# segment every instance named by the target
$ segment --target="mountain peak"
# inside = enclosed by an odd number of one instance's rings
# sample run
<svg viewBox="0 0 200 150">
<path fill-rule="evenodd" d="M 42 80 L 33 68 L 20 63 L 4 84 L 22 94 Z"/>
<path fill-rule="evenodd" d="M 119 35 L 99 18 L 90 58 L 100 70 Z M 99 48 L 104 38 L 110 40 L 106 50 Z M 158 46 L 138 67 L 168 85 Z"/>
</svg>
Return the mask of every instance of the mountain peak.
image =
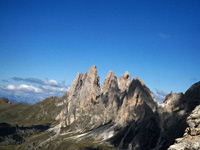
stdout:
<svg viewBox="0 0 200 150">
<path fill-rule="evenodd" d="M 97 69 L 96 65 L 94 65 L 89 69 L 88 74 L 88 78 L 90 81 L 92 83 L 99 87 L 100 87 L 99 78 L 97 71 Z"/>
<path fill-rule="evenodd" d="M 138 77 L 134 77 L 134 79 L 132 80 L 138 81 L 142 84 L 140 85 L 145 85 L 143 81 L 144 80 L 142 80 Z"/>
<path fill-rule="evenodd" d="M 113 80 L 116 80 L 117 82 L 117 78 L 114 74 L 114 71 L 110 70 L 106 76 L 106 77 L 103 83 L 101 90 L 102 94 L 103 93 L 109 92 L 108 91 L 111 86 L 111 82 L 112 84 Z"/>
<path fill-rule="evenodd" d="M 123 76 L 119 77 L 118 81 L 118 85 L 120 90 L 123 91 L 127 90 L 131 82 L 131 77 L 129 72 L 127 70 L 124 74 L 125 75 L 121 75 Z"/>
<path fill-rule="evenodd" d="M 97 69 L 96 65 L 92 65 L 94 66 L 91 66 L 88 72 L 88 74 L 96 74 L 97 73 Z"/>
<path fill-rule="evenodd" d="M 136 77 L 135 76 L 131 83 L 128 90 L 128 99 L 131 99 L 137 97 L 143 97 L 142 100 L 146 102 L 145 103 L 149 106 L 150 106 L 153 111 L 156 111 L 158 107 L 158 104 L 154 97 L 153 93 L 150 90 L 144 83 L 140 78 Z"/>
</svg>

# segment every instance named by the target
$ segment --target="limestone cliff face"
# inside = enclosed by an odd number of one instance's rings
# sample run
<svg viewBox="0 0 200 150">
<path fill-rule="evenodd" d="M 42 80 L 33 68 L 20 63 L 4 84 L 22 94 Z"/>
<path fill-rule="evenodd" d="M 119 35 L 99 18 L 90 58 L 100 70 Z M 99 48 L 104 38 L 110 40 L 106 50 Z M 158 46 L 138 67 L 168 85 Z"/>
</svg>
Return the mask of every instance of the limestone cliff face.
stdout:
<svg viewBox="0 0 200 150">
<path fill-rule="evenodd" d="M 186 129 L 182 138 L 179 138 L 175 140 L 175 144 L 170 146 L 168 149 L 169 150 L 199 150 L 200 148 L 200 105 L 198 105 L 192 112 L 187 119 L 187 121 L 188 127 Z"/>
<path fill-rule="evenodd" d="M 64 101 L 66 107 L 61 112 L 58 116 L 58 121 L 60 118 L 62 126 L 66 127 L 67 126 L 74 131 L 78 131 L 82 133 L 87 133 L 87 136 L 91 136 L 96 139 L 101 140 L 99 139 L 109 142 L 116 147 L 120 149 L 139 150 L 147 149 L 164 150 L 174 143 L 175 139 L 182 136 L 187 126 L 186 119 L 195 107 L 200 104 L 200 82 L 192 86 L 185 94 L 181 93 L 175 93 L 171 92 L 166 98 L 163 104 L 159 105 L 155 99 L 153 94 L 140 78 L 136 77 L 131 81 L 130 73 L 127 72 L 119 78 L 115 75 L 113 71 L 109 71 L 101 87 L 100 88 L 99 78 L 95 64 L 89 69 L 88 73 L 83 73 L 85 74 L 78 73 Z"/>
<path fill-rule="evenodd" d="M 105 129 L 113 132 L 109 137 L 104 139 L 108 140 L 117 147 L 121 148 L 142 149 L 147 149 L 155 147 L 155 143 L 157 142 L 160 130 L 159 127 L 158 104 L 154 98 L 153 93 L 146 86 L 143 81 L 136 77 L 131 81 L 130 72 L 129 74 L 126 70 L 125 74 L 118 79 L 113 71 L 109 71 L 103 83 L 101 88 L 99 82 L 99 77 L 96 68 L 96 66 L 92 66 L 89 70 L 88 75 L 87 73 L 81 74 L 79 72 L 71 87 L 68 95 L 67 104 L 67 108 L 61 113 L 65 114 L 66 118 L 62 120 L 63 126 L 70 126 L 71 130 L 76 130 L 87 131 L 93 129 L 93 130 L 100 126 L 109 125 L 109 129 Z M 147 135 L 152 137 L 142 141 L 141 138 Z"/>
<path fill-rule="evenodd" d="M 180 102 L 183 101 L 184 101 L 184 97 L 183 93 L 175 93 L 171 92 L 171 93 L 167 95 L 162 105 L 163 105 L 164 110 L 168 112 L 169 113 L 173 113 L 171 112 L 176 111 L 177 108 L 180 107 Z"/>
<path fill-rule="evenodd" d="M 104 105 L 105 109 L 104 114 L 104 123 L 106 123 L 110 121 L 115 119 L 117 115 L 118 111 L 119 107 L 120 108 L 122 101 L 121 103 L 120 96 L 120 90 L 118 86 L 117 77 L 118 76 L 115 76 L 113 71 L 109 71 L 109 72 L 106 77 L 103 83 L 101 91 L 101 101 Z"/>
<path fill-rule="evenodd" d="M 158 105 L 154 98 L 153 93 L 147 88 L 142 80 L 137 77 L 135 77 L 131 83 L 123 100 L 122 106 L 119 112 L 117 119 L 118 119 L 117 122 L 118 122 L 122 125 L 126 125 L 127 123 L 137 119 L 140 118 L 144 118 L 146 109 L 145 110 L 145 106 L 150 108 L 153 112 L 156 112 L 158 107 Z M 124 117 L 121 117 L 122 116 Z"/>
<path fill-rule="evenodd" d="M 125 74 L 120 77 L 119 77 L 118 81 L 119 89 L 122 91 L 124 91 L 128 89 L 131 82 L 131 77 L 129 72 L 127 71 L 126 70 Z"/>
<path fill-rule="evenodd" d="M 89 69 L 88 75 L 87 73 L 82 74 L 78 73 L 70 89 L 68 96 L 67 104 L 67 108 L 60 113 L 59 118 L 62 118 L 62 126 L 67 126 L 73 124 L 75 128 L 80 128 L 89 129 L 92 127 L 102 125 L 100 124 L 105 124 L 111 121 L 114 121 L 118 114 L 118 110 L 119 110 L 121 106 L 126 93 L 130 84 L 130 75 L 127 71 L 118 81 L 117 77 L 113 71 L 109 71 L 103 83 L 102 88 L 100 88 L 99 79 L 98 73 L 95 65 Z M 118 85 L 118 84 L 120 84 L 120 89 Z"/>
<path fill-rule="evenodd" d="M 110 88 L 118 88 L 118 86 L 116 82 L 117 81 L 117 77 L 115 76 L 113 71 L 109 71 L 104 81 L 101 89 L 101 93 L 104 94 L 108 92 Z"/>
<path fill-rule="evenodd" d="M 118 112 L 115 122 L 116 125 L 121 128 L 118 132 L 115 132 L 115 135 L 111 138 L 111 142 L 117 146 L 118 148 L 134 150 L 136 149 L 140 150 L 147 149 L 151 149 L 155 147 L 159 137 L 160 132 L 159 123 L 159 119 L 157 110 L 158 108 L 157 102 L 155 100 L 153 95 L 150 90 L 146 87 L 142 80 L 136 77 L 132 81 L 128 89 L 125 93 L 125 95 L 121 106 Z"/>
<path fill-rule="evenodd" d="M 67 104 L 67 108 L 65 112 L 66 116 L 66 118 L 64 119 L 62 124 L 65 126 L 71 125 L 73 124 L 74 129 L 81 129 L 86 130 L 84 129 L 89 129 L 93 126 L 97 126 L 103 123 L 103 113 L 102 113 L 104 108 L 102 104 L 99 100 L 100 94 L 100 90 L 99 77 L 96 68 L 95 64 L 94 67 L 93 65 L 89 70 L 88 74 L 86 73 L 82 74 L 78 73 L 70 89 Z"/>
</svg>

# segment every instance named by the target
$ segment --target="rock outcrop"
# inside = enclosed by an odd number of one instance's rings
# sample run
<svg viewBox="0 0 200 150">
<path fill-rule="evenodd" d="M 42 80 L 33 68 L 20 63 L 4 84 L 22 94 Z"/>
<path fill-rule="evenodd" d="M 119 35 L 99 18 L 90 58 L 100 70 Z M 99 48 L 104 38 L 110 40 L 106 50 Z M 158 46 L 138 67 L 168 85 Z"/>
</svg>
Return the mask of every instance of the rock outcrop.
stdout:
<svg viewBox="0 0 200 150">
<path fill-rule="evenodd" d="M 0 104 L 5 104 L 3 103 L 11 104 L 11 102 L 6 98 L 0 98 Z"/>
<path fill-rule="evenodd" d="M 62 113 L 66 115 L 66 118 L 63 117 L 62 124 L 65 126 L 73 125 L 74 130 L 75 129 L 80 129 L 84 131 L 93 128 L 94 126 L 98 126 L 103 123 L 104 118 L 103 117 L 103 113 L 104 109 L 103 105 L 100 101 L 100 93 L 101 89 L 100 88 L 99 77 L 96 68 L 95 64 L 94 67 L 93 65 L 89 70 L 88 74 L 86 73 L 82 74 L 78 73 L 69 91 L 69 96 L 67 102 L 67 109 L 63 112 Z"/>
<path fill-rule="evenodd" d="M 172 92 L 168 95 L 166 97 L 163 104 L 161 106 L 159 114 L 160 114 L 161 126 L 161 133 L 159 141 L 157 145 L 156 149 L 166 149 L 171 145 L 174 143 L 176 138 L 182 137 L 187 126 L 186 120 L 187 118 L 197 105 L 200 105 L 200 82 L 198 82 L 190 87 L 185 93 L 186 94 L 180 93 L 174 93 Z"/>
<path fill-rule="evenodd" d="M 130 74 L 127 70 L 125 73 L 125 74 L 120 77 L 119 77 L 118 81 L 119 89 L 122 91 L 124 91 L 128 89 L 131 82 L 131 79 Z"/>
<path fill-rule="evenodd" d="M 169 150 L 199 150 L 200 148 L 200 105 L 198 105 L 192 112 L 187 119 L 187 121 L 188 127 L 186 129 L 182 138 L 179 138 L 175 140 L 175 144 L 170 146 L 168 149 Z"/>
</svg>

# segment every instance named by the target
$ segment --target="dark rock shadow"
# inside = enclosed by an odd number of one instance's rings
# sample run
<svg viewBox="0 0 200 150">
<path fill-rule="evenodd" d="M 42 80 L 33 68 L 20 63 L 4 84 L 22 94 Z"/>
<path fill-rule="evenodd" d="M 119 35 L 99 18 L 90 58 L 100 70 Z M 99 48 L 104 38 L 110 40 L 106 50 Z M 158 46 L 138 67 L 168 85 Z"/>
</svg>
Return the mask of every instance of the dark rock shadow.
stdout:
<svg viewBox="0 0 200 150">
<path fill-rule="evenodd" d="M 50 128 L 50 124 L 42 125 L 35 125 L 28 127 L 22 127 L 24 126 L 19 127 L 18 125 L 14 126 L 11 125 L 7 123 L 0 123 L 0 146 L 10 145 L 14 145 L 21 144 L 24 142 L 26 137 L 29 137 L 35 133 L 39 133 L 44 131 Z"/>
</svg>

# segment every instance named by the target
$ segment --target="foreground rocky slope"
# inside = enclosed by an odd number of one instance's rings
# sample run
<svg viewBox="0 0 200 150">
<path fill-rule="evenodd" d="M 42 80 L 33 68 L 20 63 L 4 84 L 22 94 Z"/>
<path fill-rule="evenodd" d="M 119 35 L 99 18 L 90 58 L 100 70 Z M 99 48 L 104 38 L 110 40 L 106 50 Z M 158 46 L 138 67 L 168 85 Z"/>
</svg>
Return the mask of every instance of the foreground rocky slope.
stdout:
<svg viewBox="0 0 200 150">
<path fill-rule="evenodd" d="M 96 66 L 94 65 L 89 69 L 88 73 L 78 73 L 69 91 L 62 98 L 54 97 L 45 100 L 32 106 L 22 107 L 14 122 L 6 120 L 10 123 L 18 122 L 22 125 L 27 123 L 34 124 L 49 125 L 50 129 L 37 133 L 33 133 L 34 135 L 24 139 L 26 140 L 20 145 L 18 145 L 16 149 L 43 149 L 54 150 L 58 149 L 79 150 L 93 149 L 100 150 L 124 149 L 133 150 L 148 150 L 153 149 L 164 150 L 174 143 L 176 138 L 182 137 L 187 126 L 186 120 L 196 106 L 200 104 L 200 81 L 187 90 L 185 94 L 181 93 L 170 93 L 165 99 L 164 104 L 158 104 L 154 97 L 153 93 L 149 89 L 142 80 L 136 77 L 131 81 L 130 73 L 126 71 L 125 74 L 118 78 L 113 71 L 109 71 L 101 87 L 100 84 Z"/>
<path fill-rule="evenodd" d="M 199 150 L 200 148 L 200 105 L 194 109 L 187 119 L 187 123 L 189 127 L 187 127 L 182 138 L 179 138 L 175 140 L 176 142 L 174 145 L 170 146 L 168 150 Z"/>
</svg>

